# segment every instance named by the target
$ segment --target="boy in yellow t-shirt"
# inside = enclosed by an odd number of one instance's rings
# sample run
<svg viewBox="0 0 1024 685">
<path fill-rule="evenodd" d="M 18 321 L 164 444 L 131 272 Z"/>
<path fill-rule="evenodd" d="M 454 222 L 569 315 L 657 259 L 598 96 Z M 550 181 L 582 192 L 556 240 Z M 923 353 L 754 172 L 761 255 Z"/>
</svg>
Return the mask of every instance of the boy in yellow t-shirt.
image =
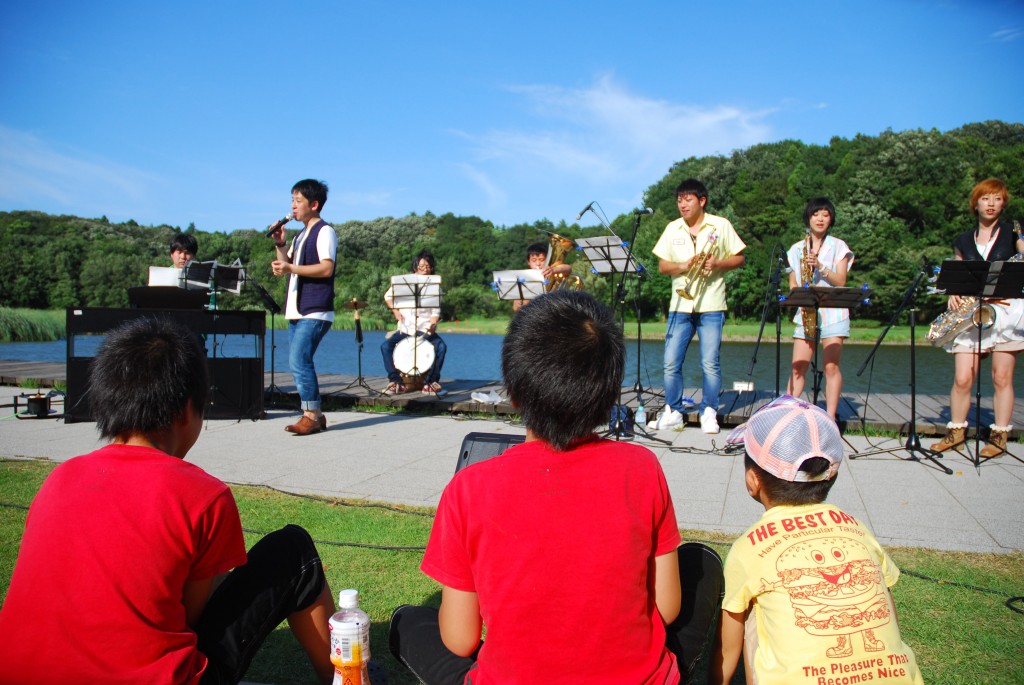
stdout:
<svg viewBox="0 0 1024 685">
<path fill-rule="evenodd" d="M 822 409 L 785 394 L 756 412 L 747 423 L 731 432 L 728 441 L 745 445 L 746 491 L 766 509 L 762 517 L 733 543 L 725 564 L 725 595 L 716 649 L 712 661 L 710 683 L 729 683 L 743 650 L 748 684 L 818 685 L 823 682 L 855 682 L 923 684 L 912 649 L 902 641 L 890 589 L 898 580 L 899 570 L 862 522 L 824 500 L 835 481 L 843 456 L 843 446 L 837 425 Z"/>
</svg>

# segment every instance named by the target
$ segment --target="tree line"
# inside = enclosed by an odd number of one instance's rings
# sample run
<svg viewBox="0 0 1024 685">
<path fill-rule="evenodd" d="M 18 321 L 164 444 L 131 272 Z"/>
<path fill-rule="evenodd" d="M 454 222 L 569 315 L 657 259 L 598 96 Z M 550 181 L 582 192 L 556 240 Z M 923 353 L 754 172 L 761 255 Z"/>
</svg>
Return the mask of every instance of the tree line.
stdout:
<svg viewBox="0 0 1024 685">
<path fill-rule="evenodd" d="M 682 178 L 695 177 L 709 188 L 708 211 L 729 218 L 746 244 L 746 267 L 728 273 L 730 313 L 741 318 L 759 318 L 773 265 L 771 257 L 776 246 L 786 247 L 803 237 L 802 210 L 808 198 L 827 195 L 838 209 L 833 233 L 847 242 L 856 255 L 849 285 L 865 283 L 876 291 L 871 303 L 855 315 L 886 323 L 927 257 L 936 263 L 951 257 L 953 237 L 974 224 L 967 203 L 974 183 L 991 175 L 1003 179 L 1013 191 L 1024 193 L 1024 124 L 988 121 L 946 132 L 915 130 L 833 139 L 825 146 L 790 140 L 756 145 L 724 155 L 693 157 L 677 162 L 644 195 L 653 215 L 641 218 L 635 243 L 636 255 L 646 269 L 645 277 L 625 279 L 627 301 L 636 301 L 643 321 L 665 317 L 672 283 L 657 273 L 657 260 L 650 251 L 668 222 L 678 217 L 673 190 Z M 422 248 L 433 251 L 444 286 L 442 314 L 446 320 L 509 315 L 510 303 L 499 301 L 491 286 L 492 271 L 525 267 L 526 247 L 553 232 L 572 238 L 602 235 L 604 227 L 541 221 L 502 227 L 475 216 L 416 214 L 363 221 L 342 221 L 325 214 L 339 234 L 335 309 L 354 298 L 369 303 L 361 318 L 368 327 L 389 325 L 390 316 L 381 300 L 392 275 L 410 272 L 411 257 Z M 45 309 L 128 306 L 127 288 L 145 284 L 149 265 L 169 266 L 168 243 L 181 229 L 168 225 L 150 226 L 29 211 L 0 212 L 0 306 Z M 195 235 L 200 245 L 198 259 L 228 264 L 240 260 L 253 280 L 282 305 L 285 283 L 269 273 L 274 247 L 262 228 L 201 232 L 191 225 L 183 231 Z M 587 290 L 609 303 L 620 279 L 593 274 L 580 254 L 568 257 Z M 255 286 L 249 285 L 221 306 L 244 309 L 266 308 Z M 944 298 L 922 294 L 918 299 L 921 320 L 928 321 L 946 306 Z M 623 213 L 610 222 L 615 233 L 627 240 L 633 233 L 635 217 Z M 1024 215 L 1019 203 L 1012 202 L 1004 215 L 1019 219 Z"/>
</svg>

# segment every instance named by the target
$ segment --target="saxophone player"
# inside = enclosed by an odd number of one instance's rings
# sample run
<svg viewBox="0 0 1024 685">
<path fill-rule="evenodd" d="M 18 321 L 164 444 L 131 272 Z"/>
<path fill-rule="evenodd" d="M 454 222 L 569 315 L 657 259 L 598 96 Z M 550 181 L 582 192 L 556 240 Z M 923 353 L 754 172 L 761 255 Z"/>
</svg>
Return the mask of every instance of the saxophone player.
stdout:
<svg viewBox="0 0 1024 685">
<path fill-rule="evenodd" d="M 994 418 L 989 438 L 979 455 L 986 458 L 1000 456 L 1006 448 L 1014 402 L 1013 378 L 1016 356 L 1024 347 L 1024 299 L 1017 299 L 989 302 L 995 313 L 994 325 L 982 331 L 981 354 L 990 354 L 994 394 L 993 400 Z M 1015 230 L 1015 222 L 1000 219 L 1010 197 L 1006 184 L 999 179 L 989 178 L 977 184 L 970 194 L 969 207 L 976 220 L 976 226 L 960 234 L 953 243 L 955 259 L 994 261 L 1007 260 L 1024 251 L 1024 239 Z M 931 450 L 942 451 L 958 447 L 966 440 L 967 418 L 971 403 L 971 391 L 980 363 L 977 354 L 977 329 L 973 326 L 955 338 L 947 350 L 953 354 L 955 376 L 950 395 L 950 421 L 947 425 L 947 434 L 940 442 L 931 444 Z M 960 305 L 961 297 L 949 296 L 949 308 L 954 309 Z"/>
<path fill-rule="evenodd" d="M 789 248 L 787 255 L 790 264 L 789 283 L 791 289 L 808 285 L 819 287 L 842 287 L 846 285 L 848 269 L 853 265 L 854 255 L 845 241 L 828 234 L 835 221 L 835 208 L 828 198 L 820 197 L 808 201 L 803 214 L 806 236 Z M 843 343 L 850 333 L 850 310 L 843 308 L 822 308 L 817 311 L 817 321 L 813 309 L 806 311 L 799 307 L 794 318 L 795 328 L 791 373 L 786 392 L 799 397 L 804 388 L 808 368 L 813 357 L 815 344 L 821 343 L 826 385 L 826 412 L 836 421 L 842 383 L 840 364 Z"/>
<path fill-rule="evenodd" d="M 688 346 L 695 333 L 699 336 L 703 379 L 703 392 L 699 416 L 702 430 L 706 433 L 718 433 L 717 411 L 721 390 L 720 349 L 726 309 L 725 272 L 744 266 L 745 256 L 741 254 L 746 246 L 727 219 L 704 212 L 709 194 L 703 183 L 695 179 L 681 181 L 676 190 L 677 207 L 681 216 L 667 225 L 652 251 L 659 259 L 659 273 L 673 277 L 664 356 L 664 376 L 665 408 L 652 426 L 660 430 L 684 424 L 682 367 Z"/>
<path fill-rule="evenodd" d="M 560 262 L 556 264 L 548 265 L 548 251 L 549 247 L 546 243 L 538 242 L 530 245 L 527 249 L 527 264 L 530 269 L 542 271 L 542 275 L 546 278 L 551 278 L 558 275 L 565 276 L 572 273 L 572 265 L 564 262 Z M 520 308 L 529 302 L 529 300 L 518 300 L 513 300 L 513 312 L 518 312 Z"/>
</svg>

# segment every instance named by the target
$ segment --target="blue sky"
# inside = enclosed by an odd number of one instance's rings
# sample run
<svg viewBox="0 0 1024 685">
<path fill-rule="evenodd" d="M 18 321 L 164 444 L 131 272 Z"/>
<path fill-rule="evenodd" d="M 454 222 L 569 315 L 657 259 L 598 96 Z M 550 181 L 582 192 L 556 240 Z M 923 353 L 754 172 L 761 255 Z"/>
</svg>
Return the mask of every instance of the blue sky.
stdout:
<svg viewBox="0 0 1024 685">
<path fill-rule="evenodd" d="M 27 209 L 185 227 L 192 221 L 203 231 L 264 227 L 290 210 L 290 186 L 301 177 L 322 178 L 332 190 L 323 216 L 334 222 L 429 212 L 476 215 L 503 226 L 543 219 L 572 221 L 583 206 L 596 199 L 610 217 L 642 205 L 643 192 L 679 160 L 790 138 L 823 145 L 831 138 L 918 128 L 946 130 L 988 119 L 1024 121 L 1024 4 L 1018 0 L 761 1 L 513 2 L 192 2 L 157 3 L 93 0 L 50 2 L 3 2 L 0 13 L 0 210 Z"/>
</svg>

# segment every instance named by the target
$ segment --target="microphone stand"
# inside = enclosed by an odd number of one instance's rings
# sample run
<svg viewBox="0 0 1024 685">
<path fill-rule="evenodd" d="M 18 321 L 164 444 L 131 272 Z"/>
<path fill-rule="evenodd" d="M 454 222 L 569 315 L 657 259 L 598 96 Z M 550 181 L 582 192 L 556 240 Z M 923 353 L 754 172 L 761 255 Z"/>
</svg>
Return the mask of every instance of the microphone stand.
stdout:
<svg viewBox="0 0 1024 685">
<path fill-rule="evenodd" d="M 882 449 L 869 452 L 851 454 L 849 458 L 853 459 L 885 453 L 892 453 L 902 449 L 908 452 L 911 460 L 920 462 L 919 454 L 933 463 L 949 476 L 954 471 L 935 460 L 942 457 L 941 453 L 923 447 L 916 430 L 916 356 L 915 352 L 916 342 L 915 334 L 916 322 L 916 293 L 921 283 L 929 273 L 927 261 L 924 267 L 904 294 L 903 298 L 885 329 L 881 333 L 872 350 L 862 364 L 856 375 L 859 377 L 872 359 L 890 329 L 896 322 L 903 311 L 907 309 L 910 328 L 910 369 L 911 411 L 908 436 L 903 448 Z M 861 418 L 862 426 L 865 420 Z"/>
<path fill-rule="evenodd" d="M 763 301 L 761 323 L 747 375 L 751 378 L 757 361 L 757 356 L 766 323 L 768 312 L 772 301 L 776 303 L 776 339 L 775 398 L 780 396 L 781 337 L 781 330 L 782 320 L 780 310 L 777 306 L 781 299 L 780 285 L 782 269 L 786 262 L 784 253 L 780 253 L 780 245 L 776 244 L 772 252 L 771 258 L 776 260 Z"/>
<path fill-rule="evenodd" d="M 271 331 L 270 364 L 271 382 L 265 393 L 268 398 L 267 404 L 271 407 L 276 407 L 275 402 L 277 397 L 285 395 L 275 383 L 275 353 L 276 349 L 275 334 L 275 316 L 282 311 L 280 306 L 265 288 L 246 270 L 246 279 L 252 283 L 265 307 L 271 316 Z"/>
<path fill-rule="evenodd" d="M 642 406 L 644 389 L 641 383 L 641 346 L 642 340 L 640 298 L 643 279 L 646 277 L 646 270 L 640 262 L 635 258 L 633 250 L 641 219 L 644 214 L 636 213 L 634 217 L 631 239 L 628 243 L 623 240 L 623 246 L 627 254 L 627 268 L 622 271 L 616 291 L 617 304 L 621 305 L 620 323 L 623 329 L 625 325 L 625 278 L 630 266 L 635 264 L 636 284 L 636 292 L 633 298 L 637 329 L 636 336 L 636 381 L 632 390 L 635 395 L 638 406 Z M 634 421 L 634 434 L 640 433 L 646 439 L 668 445 L 672 445 L 671 441 L 659 438 L 648 432 L 646 425 L 639 425 Z M 618 237 L 610 227 L 606 227 L 617 239 Z M 647 393 L 654 397 L 653 390 Z M 617 439 L 620 431 L 615 430 Z M 620 405 L 622 398 L 622 394 L 620 390 Z"/>
</svg>

